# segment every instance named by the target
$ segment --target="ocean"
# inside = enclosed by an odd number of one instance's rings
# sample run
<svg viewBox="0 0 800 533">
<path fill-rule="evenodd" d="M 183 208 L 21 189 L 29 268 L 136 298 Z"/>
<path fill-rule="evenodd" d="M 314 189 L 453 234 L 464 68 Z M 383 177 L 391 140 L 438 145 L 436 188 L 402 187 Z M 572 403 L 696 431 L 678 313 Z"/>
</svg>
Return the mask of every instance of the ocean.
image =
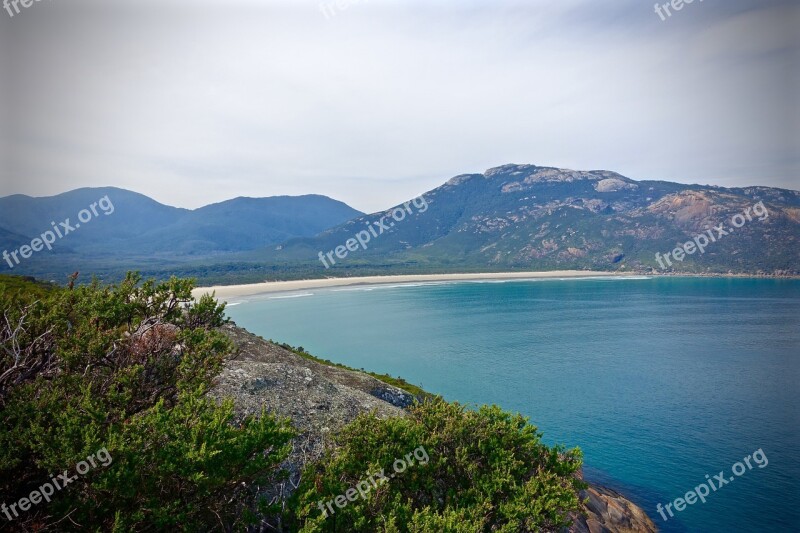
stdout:
<svg viewBox="0 0 800 533">
<path fill-rule="evenodd" d="M 586 478 L 616 489 L 644 508 L 662 532 L 704 531 L 746 532 L 800 531 L 800 280 L 704 278 L 631 278 L 423 283 L 322 289 L 229 300 L 228 315 L 239 325 L 268 339 L 300 346 L 316 356 L 371 371 L 399 376 L 449 400 L 472 404 L 493 404 L 528 415 L 547 443 L 583 449 Z M 710 480 L 714 487 L 704 499 L 677 511 L 673 501 Z M 656 509 L 673 503 L 665 521 Z"/>
</svg>

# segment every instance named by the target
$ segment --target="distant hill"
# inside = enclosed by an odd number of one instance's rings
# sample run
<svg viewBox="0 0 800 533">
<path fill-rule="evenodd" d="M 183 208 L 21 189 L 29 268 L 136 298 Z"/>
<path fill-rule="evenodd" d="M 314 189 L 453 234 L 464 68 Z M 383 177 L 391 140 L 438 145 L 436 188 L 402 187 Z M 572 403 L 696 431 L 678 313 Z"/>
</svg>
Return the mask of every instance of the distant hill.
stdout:
<svg viewBox="0 0 800 533">
<path fill-rule="evenodd" d="M 354 275 L 359 271 L 436 271 L 590 269 L 647 272 L 739 273 L 800 274 L 800 192 L 766 187 L 728 188 L 654 181 L 636 181 L 610 171 L 577 171 L 531 165 L 504 165 L 479 174 L 460 175 L 423 195 L 430 207 L 423 213 L 411 206 L 412 214 L 369 242 L 366 249 L 358 248 L 327 270 L 317 258 L 318 252 L 332 250 L 393 210 L 356 218 L 312 238 L 296 239 L 258 255 L 261 262 L 292 266 L 299 263 L 318 270 L 320 275 Z M 729 233 L 709 243 L 702 255 L 697 251 L 661 269 L 654 254 L 664 254 L 723 222 Z M 751 219 L 738 228 L 732 228 L 731 218 L 749 209 Z M 769 216 L 763 222 L 753 215 L 753 205 L 761 201 Z"/>
<path fill-rule="evenodd" d="M 504 165 L 482 173 L 456 176 L 411 204 L 368 215 L 323 196 L 238 198 L 191 211 L 164 206 L 144 196 L 119 189 L 83 189 L 51 198 L 8 197 L 0 199 L 0 241 L 39 235 L 53 221 L 72 216 L 107 193 L 114 202 L 115 214 L 92 222 L 58 243 L 58 249 L 36 255 L 13 272 L 61 281 L 76 269 L 110 279 L 132 269 L 161 279 L 172 275 L 197 277 L 202 283 L 239 283 L 279 279 L 411 273 L 586 269 L 646 273 L 732 273 L 800 276 L 800 192 L 767 187 L 728 188 L 657 181 L 637 181 L 607 170 L 579 171 L 531 165 Z M 655 253 L 664 255 L 700 235 L 713 235 L 702 254 L 697 251 L 659 265 Z M 365 249 L 350 239 L 373 230 Z M 327 269 L 317 256 L 332 253 L 336 263 Z M 731 226 L 732 217 L 749 215 L 737 229 Z M 719 236 L 713 229 L 721 223 L 727 234 Z M 343 259 L 335 256 L 349 244 L 351 248 Z M 383 216 L 385 228 L 376 226 Z M 394 211 L 401 220 L 389 218 Z"/>
<path fill-rule="evenodd" d="M 0 250 L 13 249 L 17 247 L 19 242 L 30 242 L 31 238 L 21 234 L 10 231 L 0 227 Z"/>
<path fill-rule="evenodd" d="M 145 269 L 193 259 L 258 249 L 298 237 L 309 237 L 363 213 L 340 202 L 321 195 L 287 196 L 260 198 L 238 198 L 192 210 L 177 208 L 161 204 L 144 195 L 122 189 L 109 187 L 78 189 L 55 196 L 39 198 L 17 195 L 0 198 L 0 244 L 3 250 L 13 250 L 69 219 L 69 225 L 77 228 L 54 243 L 52 251 L 43 250 L 14 268 L 12 272 L 62 277 L 67 270 L 116 271 L 123 269 Z M 89 210 L 82 217 L 91 219 L 81 225 L 78 215 L 84 209 Z M 3 261 L 0 269 L 12 270 Z M 90 212 L 92 203 L 97 216 Z"/>
<path fill-rule="evenodd" d="M 60 229 L 59 223 L 68 220 L 71 226 L 79 225 L 78 213 L 107 195 L 110 202 L 107 212 L 113 212 L 108 216 L 99 206 L 95 206 L 98 216 L 90 212 L 92 220 L 58 241 L 53 250 L 56 254 L 65 252 L 124 253 L 129 250 L 120 245 L 129 243 L 130 239 L 143 235 L 155 229 L 173 224 L 192 212 L 161 204 L 141 194 L 121 189 L 109 187 L 105 188 L 83 188 L 48 197 L 32 197 L 24 195 L 14 195 L 0 198 L 0 228 L 29 237 L 26 242 L 14 243 L 15 248 L 21 244 L 29 244 L 31 239 L 52 228 L 52 222 Z"/>
<path fill-rule="evenodd" d="M 140 235 L 131 242 L 137 250 L 149 250 L 156 252 L 167 249 L 180 254 L 203 255 L 210 252 L 233 252 L 258 249 L 298 237 L 312 236 L 352 218 L 364 214 L 344 204 L 321 195 L 306 195 L 294 197 L 287 196 L 263 198 L 250 198 L 242 197 L 207 206 L 191 211 L 170 225 L 159 227 Z"/>
</svg>

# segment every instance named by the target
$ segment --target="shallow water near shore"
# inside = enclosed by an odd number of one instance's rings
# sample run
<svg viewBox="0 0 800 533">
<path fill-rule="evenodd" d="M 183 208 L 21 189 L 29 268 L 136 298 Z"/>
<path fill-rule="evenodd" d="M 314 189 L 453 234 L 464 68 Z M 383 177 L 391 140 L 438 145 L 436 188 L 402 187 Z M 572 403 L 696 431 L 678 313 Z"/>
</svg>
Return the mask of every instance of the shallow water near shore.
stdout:
<svg viewBox="0 0 800 533">
<path fill-rule="evenodd" d="M 293 294 L 268 295 L 232 300 L 227 314 L 239 325 L 262 337 L 301 346 L 314 355 L 357 368 L 400 376 L 450 400 L 479 404 L 492 403 L 529 416 L 548 442 L 580 447 L 585 454 L 586 477 L 617 489 L 643 507 L 662 531 L 794 531 L 800 516 L 800 280 L 632 277 L 628 278 L 436 283 L 306 290 Z M 722 471 L 732 478 L 731 467 L 760 448 L 769 461 L 763 469 L 756 465 L 709 496 L 664 521 L 655 510 L 658 503 L 666 505 Z"/>
</svg>

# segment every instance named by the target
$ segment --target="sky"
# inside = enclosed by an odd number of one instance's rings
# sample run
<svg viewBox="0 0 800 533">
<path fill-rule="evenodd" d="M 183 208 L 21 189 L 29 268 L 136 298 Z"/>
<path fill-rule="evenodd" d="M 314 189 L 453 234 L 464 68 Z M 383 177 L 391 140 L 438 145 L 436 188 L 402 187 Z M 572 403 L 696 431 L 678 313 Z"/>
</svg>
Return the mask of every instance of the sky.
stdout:
<svg viewBox="0 0 800 533">
<path fill-rule="evenodd" d="M 290 0 L 150 0 L 102 2 L 39 0 L 17 13 L 0 10 L 0 196 L 18 193 L 44 197 L 80 187 L 115 186 L 140 192 L 168 205 L 193 208 L 239 196 L 325 194 L 366 212 L 382 210 L 437 187 L 451 177 L 510 163 L 617 171 L 627 177 L 729 186 L 762 185 L 800 189 L 800 0 L 697 0 L 668 15 L 656 13 L 653 0 L 456 0 Z"/>
</svg>

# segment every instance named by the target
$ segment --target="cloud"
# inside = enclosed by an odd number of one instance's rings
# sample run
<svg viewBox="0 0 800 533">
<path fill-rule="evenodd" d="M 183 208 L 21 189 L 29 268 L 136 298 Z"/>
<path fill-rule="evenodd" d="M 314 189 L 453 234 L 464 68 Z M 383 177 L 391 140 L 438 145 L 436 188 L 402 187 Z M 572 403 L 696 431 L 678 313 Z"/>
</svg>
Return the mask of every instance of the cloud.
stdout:
<svg viewBox="0 0 800 533">
<path fill-rule="evenodd" d="M 788 2 L 696 1 L 663 23 L 653 11 L 652 2 L 545 1 L 442 2 L 359 0 L 326 19 L 318 2 L 178 1 L 130 3 L 66 2 L 37 3 L 23 13 L 0 21 L 3 69 L 0 91 L 4 103 L 0 150 L 7 162 L 0 170 L 0 193 L 51 194 L 82 186 L 114 185 L 137 190 L 169 204 L 193 207 L 232 196 L 322 193 L 371 212 L 407 200 L 455 175 L 510 162 L 616 170 L 631 177 L 732 185 L 759 184 L 798 188 L 797 95 L 797 7 Z"/>
</svg>

